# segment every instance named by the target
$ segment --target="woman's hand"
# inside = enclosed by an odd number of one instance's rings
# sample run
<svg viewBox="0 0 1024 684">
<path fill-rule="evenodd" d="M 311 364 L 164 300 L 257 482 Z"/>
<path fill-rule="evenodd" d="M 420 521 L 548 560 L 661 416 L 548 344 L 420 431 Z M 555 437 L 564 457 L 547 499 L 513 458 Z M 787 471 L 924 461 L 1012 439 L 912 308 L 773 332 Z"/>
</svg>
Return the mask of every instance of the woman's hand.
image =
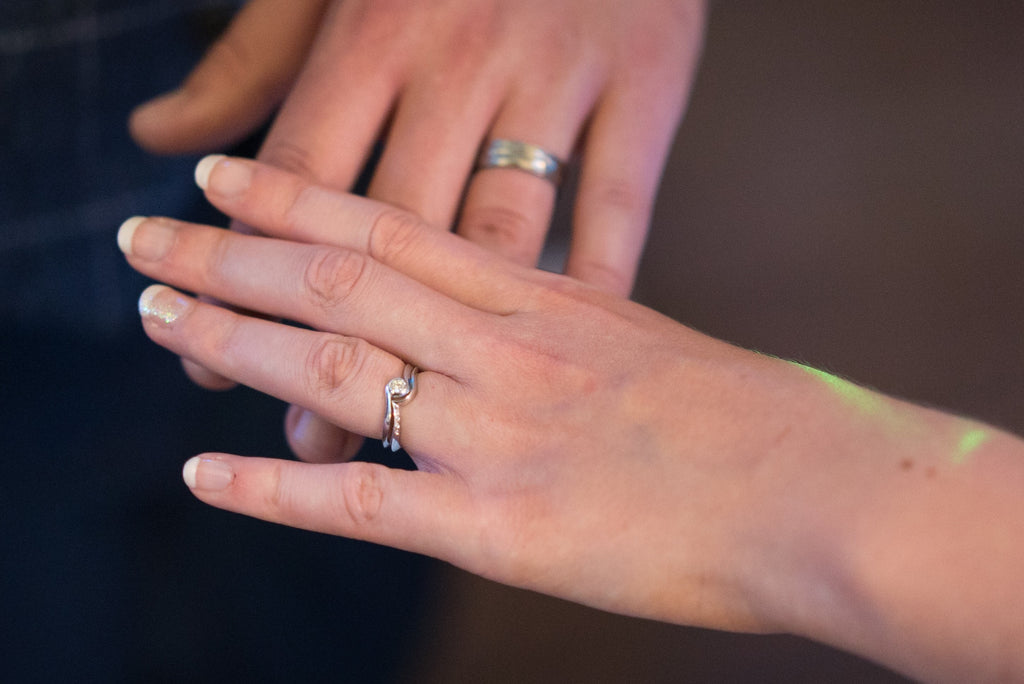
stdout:
<svg viewBox="0 0 1024 684">
<path fill-rule="evenodd" d="M 221 374 L 316 412 L 355 434 L 380 436 L 385 413 L 385 384 L 411 362 L 421 369 L 416 396 L 401 407 L 401 441 L 420 470 L 408 473 L 369 463 L 310 464 L 208 453 L 189 462 L 184 475 L 198 498 L 216 506 L 280 523 L 382 543 L 438 557 L 486 577 L 623 613 L 715 628 L 789 631 L 833 643 L 914 673 L 965 672 L 1015 661 L 993 641 L 952 650 L 982 625 L 1002 636 L 1022 628 L 1019 610 L 1007 613 L 1005 591 L 974 591 L 957 624 L 932 618 L 939 600 L 967 574 L 982 588 L 1011 586 L 1023 569 L 1022 534 L 1020 442 L 976 424 L 888 399 L 819 372 L 734 348 L 679 325 L 646 308 L 564 277 L 517 266 L 393 207 L 309 185 L 298 177 L 254 162 L 213 158 L 201 163 L 198 178 L 216 207 L 272 237 L 255 237 L 163 219 L 131 219 L 118 236 L 135 269 L 180 288 L 210 295 L 241 308 L 303 323 L 304 329 L 235 313 L 156 285 L 139 302 L 152 340 Z M 995 560 L 982 569 L 974 561 L 982 553 Z"/>
<path fill-rule="evenodd" d="M 209 197 L 220 209 L 277 240 L 160 219 L 128 222 L 119 239 L 134 267 L 155 278 L 239 307 L 311 326 L 309 330 L 233 313 L 160 286 L 147 291 L 142 302 L 146 331 L 159 343 L 228 377 L 313 411 L 349 431 L 379 439 L 385 414 L 384 385 L 410 362 L 419 367 L 416 396 L 401 408 L 401 442 L 420 470 L 406 473 L 364 463 L 317 465 L 210 455 L 192 464 L 189 476 L 198 496 L 215 505 L 277 522 L 383 543 L 436 556 L 486 576 L 614 610 L 662 617 L 679 616 L 733 628 L 762 628 L 764 618 L 745 605 L 743 568 L 731 562 L 734 517 L 720 510 L 757 478 L 756 429 L 736 442 L 717 414 L 725 405 L 747 407 L 747 415 L 764 414 L 745 396 L 755 368 L 780 365 L 703 337 L 647 309 L 562 276 L 514 265 L 450 233 L 433 230 L 413 215 L 377 202 L 327 191 L 269 166 L 234 159 L 200 165 Z"/>
</svg>

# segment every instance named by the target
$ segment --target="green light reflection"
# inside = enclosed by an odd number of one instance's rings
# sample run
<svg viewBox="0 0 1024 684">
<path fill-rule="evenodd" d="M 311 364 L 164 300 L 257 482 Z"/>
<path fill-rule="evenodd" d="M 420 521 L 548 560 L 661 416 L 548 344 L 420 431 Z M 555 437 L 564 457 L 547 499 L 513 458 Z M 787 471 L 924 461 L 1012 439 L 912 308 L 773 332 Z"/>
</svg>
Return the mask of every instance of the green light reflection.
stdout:
<svg viewBox="0 0 1024 684">
<path fill-rule="evenodd" d="M 790 362 L 821 380 L 835 392 L 842 399 L 862 412 L 869 415 L 879 415 L 886 407 L 886 403 L 881 396 L 861 386 L 832 374 L 818 369 L 795 362 Z"/>
<path fill-rule="evenodd" d="M 820 380 L 845 402 L 865 415 L 881 417 L 890 420 L 896 420 L 890 405 L 883 396 L 849 381 L 827 372 L 795 362 L 789 362 Z M 991 438 L 991 431 L 972 423 L 960 436 L 950 457 L 951 462 L 957 465 L 965 464 L 978 449 Z"/>
<path fill-rule="evenodd" d="M 989 439 L 989 434 L 987 430 L 975 427 L 964 433 L 959 441 L 953 460 L 954 464 L 963 464 L 968 460 L 972 453 L 976 451 L 979 447 Z"/>
</svg>

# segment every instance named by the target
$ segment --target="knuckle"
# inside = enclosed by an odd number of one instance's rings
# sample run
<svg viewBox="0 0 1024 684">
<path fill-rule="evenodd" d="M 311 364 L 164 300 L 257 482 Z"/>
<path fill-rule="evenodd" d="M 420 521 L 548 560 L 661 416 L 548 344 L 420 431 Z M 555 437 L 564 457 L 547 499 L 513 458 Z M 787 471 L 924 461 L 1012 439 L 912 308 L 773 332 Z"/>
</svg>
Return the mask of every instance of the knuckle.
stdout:
<svg viewBox="0 0 1024 684">
<path fill-rule="evenodd" d="M 666 52 L 673 47 L 676 38 L 674 33 L 669 33 L 668 29 L 648 26 L 645 32 L 641 34 L 643 38 L 638 37 L 634 39 L 625 41 L 624 51 L 633 61 L 626 77 L 631 81 L 665 73 L 667 61 Z"/>
<path fill-rule="evenodd" d="M 632 289 L 634 274 L 632 270 L 626 271 L 619 265 L 592 259 L 584 261 L 577 261 L 572 264 L 572 275 L 577 279 L 601 290 L 622 296 L 628 296 Z"/>
<path fill-rule="evenodd" d="M 482 337 L 474 346 L 467 345 L 467 356 L 473 358 L 490 359 L 501 358 L 510 373 L 524 377 L 541 377 L 560 387 L 568 369 L 574 364 L 559 347 L 544 336 L 534 331 L 511 331 L 511 325 L 506 328 L 507 334 L 497 333 Z M 530 396 L 530 402 L 535 400 L 548 401 L 541 396 L 548 391 L 536 386 L 520 387 L 521 397 Z M 494 377 L 497 386 L 502 383 L 502 378 Z M 519 406 L 511 409 L 518 412 Z"/>
<path fill-rule="evenodd" d="M 251 76 L 251 64 L 254 56 L 249 46 L 239 36 L 237 32 L 229 30 L 224 36 L 214 42 L 209 49 L 200 69 L 194 72 L 194 77 L 186 82 L 185 87 L 205 91 L 222 88 L 226 84 L 235 84 L 247 81 Z"/>
<path fill-rule="evenodd" d="M 227 316 L 204 320 L 201 329 L 194 335 L 189 335 L 187 339 L 189 348 L 185 354 L 197 363 L 231 369 L 234 365 L 239 354 L 239 349 L 245 344 L 238 332 L 239 317 L 235 315 Z"/>
<path fill-rule="evenodd" d="M 501 8 L 491 3 L 471 3 L 460 16 L 443 28 L 447 35 L 446 48 L 439 74 L 450 76 L 453 83 L 457 83 L 459 78 L 476 72 L 501 52 L 500 48 L 505 42 L 507 21 Z"/>
<path fill-rule="evenodd" d="M 367 343 L 357 339 L 334 336 L 326 336 L 311 347 L 306 364 L 305 376 L 309 393 L 317 402 L 324 403 L 336 398 L 341 394 L 345 394 L 353 382 L 353 378 L 358 377 L 367 357 L 368 351 Z"/>
<path fill-rule="evenodd" d="M 404 22 L 395 20 L 396 16 L 409 17 L 414 5 L 407 0 L 378 0 L 377 2 L 343 3 L 342 9 L 349 24 L 353 27 L 352 34 L 358 47 L 364 47 L 394 44 L 396 39 L 406 27 Z"/>
<path fill-rule="evenodd" d="M 217 288 L 226 284 L 226 275 L 229 262 L 230 264 L 231 232 L 223 230 L 218 230 L 207 233 L 210 241 L 205 252 L 205 258 L 201 260 L 202 268 L 201 273 L 204 288 L 208 289 Z"/>
<path fill-rule="evenodd" d="M 315 171 L 315 161 L 311 150 L 303 146 L 281 139 L 283 140 L 269 140 L 261 150 L 259 157 L 261 161 L 304 178 L 317 179 L 318 175 Z"/>
<path fill-rule="evenodd" d="M 508 27 L 508 14 L 498 3 L 471 3 L 451 25 L 450 35 L 461 45 L 467 44 L 477 46 L 483 53 L 492 48 L 501 39 Z"/>
<path fill-rule="evenodd" d="M 375 464 L 359 462 L 348 463 L 338 482 L 340 496 L 332 498 L 336 505 L 329 507 L 331 517 L 339 521 L 346 532 L 357 538 L 362 536 L 358 530 L 369 527 L 378 519 L 383 506 L 386 476 L 385 469 Z M 283 462 L 274 463 L 266 474 L 266 485 L 262 487 L 261 506 L 270 520 L 295 520 L 306 515 L 310 504 L 302 498 L 306 489 L 290 475 L 293 471 Z"/>
<path fill-rule="evenodd" d="M 599 51 L 588 49 L 588 42 L 583 28 L 578 25 L 566 26 L 552 23 L 544 29 L 544 41 L 538 41 L 537 47 L 532 51 L 534 59 L 546 66 L 545 72 L 552 74 L 564 73 L 574 67 L 603 70 L 604 56 Z M 552 69 L 550 65 L 561 65 L 562 69 Z"/>
<path fill-rule="evenodd" d="M 305 292 L 314 308 L 326 312 L 330 312 L 343 304 L 358 287 L 364 276 L 367 263 L 365 257 L 353 251 L 341 249 L 317 249 L 307 263 L 304 276 Z"/>
<path fill-rule="evenodd" d="M 286 235 L 290 236 L 302 233 L 304 227 L 311 224 L 313 220 L 323 215 L 324 193 L 323 189 L 315 185 L 310 185 L 295 178 L 296 182 L 291 186 L 288 200 L 284 205 L 279 215 L 275 217 L 278 221 L 278 229 Z"/>
<path fill-rule="evenodd" d="M 381 211 L 374 219 L 370 227 L 368 241 L 368 252 L 372 258 L 386 264 L 393 264 L 401 260 L 403 256 L 410 252 L 415 252 L 419 241 L 418 239 L 425 227 L 421 220 L 409 213 L 401 210 L 389 208 Z"/>
<path fill-rule="evenodd" d="M 360 462 L 351 462 L 347 467 L 342 483 L 342 499 L 345 517 L 357 528 L 368 526 L 377 520 L 382 509 L 385 491 L 384 474 L 381 468 L 375 464 Z"/>
<path fill-rule="evenodd" d="M 639 184 L 629 179 L 621 177 L 603 177 L 588 181 L 586 187 L 580 187 L 580 202 L 586 202 L 599 207 L 603 210 L 612 210 L 638 219 L 645 218 L 650 210 L 652 199 Z"/>
<path fill-rule="evenodd" d="M 274 463 L 266 475 L 267 481 L 265 492 L 264 505 L 272 517 L 279 518 L 291 508 L 291 489 L 286 482 L 281 463 Z"/>
<path fill-rule="evenodd" d="M 521 211 L 512 207 L 490 206 L 469 210 L 464 218 L 463 233 L 470 240 L 488 248 L 520 264 L 532 265 L 536 258 L 540 248 L 535 230 L 529 217 Z"/>
</svg>

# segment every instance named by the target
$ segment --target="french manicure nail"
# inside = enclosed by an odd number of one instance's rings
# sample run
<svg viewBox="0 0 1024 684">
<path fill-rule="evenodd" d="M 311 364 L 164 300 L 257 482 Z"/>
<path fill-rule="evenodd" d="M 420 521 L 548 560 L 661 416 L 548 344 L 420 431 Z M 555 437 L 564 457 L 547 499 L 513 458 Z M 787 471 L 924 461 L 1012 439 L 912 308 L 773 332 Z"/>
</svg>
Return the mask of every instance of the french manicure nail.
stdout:
<svg viewBox="0 0 1024 684">
<path fill-rule="evenodd" d="M 168 120 L 173 120 L 179 114 L 182 107 L 185 103 L 186 97 L 185 92 L 179 89 L 164 93 L 138 105 L 130 115 L 132 123 L 145 129 L 152 129 L 158 127 L 166 127 Z"/>
<path fill-rule="evenodd" d="M 232 197 L 244 193 L 251 186 L 253 172 L 250 164 L 243 161 L 233 160 L 220 155 L 212 155 L 202 159 L 196 169 L 196 181 L 199 186 L 210 193 L 224 197 Z"/>
<path fill-rule="evenodd" d="M 132 255 L 132 247 L 133 237 L 139 225 L 145 221 L 145 217 L 137 216 L 130 218 L 123 222 L 118 231 L 117 236 L 117 243 L 119 248 L 125 255 Z"/>
<path fill-rule="evenodd" d="M 212 458 L 196 456 L 187 461 L 183 467 L 182 476 L 188 488 L 209 491 L 221 491 L 230 486 L 234 479 L 234 472 L 230 465 L 222 461 Z"/>
<path fill-rule="evenodd" d="M 170 288 L 162 285 L 151 285 L 143 291 L 138 304 L 139 312 L 143 317 L 152 319 L 167 325 L 174 323 L 181 315 L 185 313 L 190 305 L 189 301 L 184 297 Z"/>
<path fill-rule="evenodd" d="M 117 240 L 119 248 L 127 255 L 150 261 L 156 261 L 165 257 L 170 250 L 176 238 L 176 231 L 165 223 L 158 221 L 150 221 L 142 232 L 137 231 L 147 220 L 143 217 L 132 217 L 124 222 L 118 232 Z"/>
<path fill-rule="evenodd" d="M 315 415 L 308 410 L 302 409 L 292 427 L 292 437 L 300 441 L 309 440 L 310 434 L 311 426 L 315 427 Z"/>
<path fill-rule="evenodd" d="M 214 154 L 206 156 L 199 161 L 195 169 L 195 182 L 201 189 L 206 190 L 208 186 L 210 175 L 214 167 L 221 160 L 226 156 L 219 154 Z"/>
</svg>

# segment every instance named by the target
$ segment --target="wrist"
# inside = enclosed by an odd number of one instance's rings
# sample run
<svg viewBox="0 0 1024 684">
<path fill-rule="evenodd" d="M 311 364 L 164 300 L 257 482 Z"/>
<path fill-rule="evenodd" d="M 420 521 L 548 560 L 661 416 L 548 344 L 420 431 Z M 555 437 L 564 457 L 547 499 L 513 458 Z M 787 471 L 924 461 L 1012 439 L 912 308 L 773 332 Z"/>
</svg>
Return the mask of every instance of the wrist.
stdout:
<svg viewBox="0 0 1024 684">
<path fill-rule="evenodd" d="M 807 390 L 806 414 L 814 422 L 794 434 L 791 446 L 776 462 L 779 471 L 762 496 L 771 502 L 757 535 L 765 569 L 754 584 L 767 625 L 859 654 L 917 678 L 941 680 L 994 679 L 999 668 L 1020 667 L 1018 641 L 1024 633 L 1024 618 L 1004 589 L 1017 583 L 1024 562 L 1011 540 L 1024 534 L 1019 492 L 1024 475 L 1020 440 L 977 423 L 848 387 L 837 388 L 808 372 L 826 391 Z"/>
<path fill-rule="evenodd" d="M 788 363 L 791 401 L 786 403 L 784 436 L 772 446 L 757 477 L 756 502 L 749 539 L 759 563 L 749 581 L 756 605 L 762 606 L 760 618 L 768 630 L 791 633 L 862 653 L 861 643 L 877 626 L 866 612 L 865 587 L 875 545 L 889 518 L 900 516 L 897 510 L 918 485 L 900 480 L 908 468 L 923 469 L 932 435 L 947 417 L 895 400 L 822 372 Z"/>
</svg>

